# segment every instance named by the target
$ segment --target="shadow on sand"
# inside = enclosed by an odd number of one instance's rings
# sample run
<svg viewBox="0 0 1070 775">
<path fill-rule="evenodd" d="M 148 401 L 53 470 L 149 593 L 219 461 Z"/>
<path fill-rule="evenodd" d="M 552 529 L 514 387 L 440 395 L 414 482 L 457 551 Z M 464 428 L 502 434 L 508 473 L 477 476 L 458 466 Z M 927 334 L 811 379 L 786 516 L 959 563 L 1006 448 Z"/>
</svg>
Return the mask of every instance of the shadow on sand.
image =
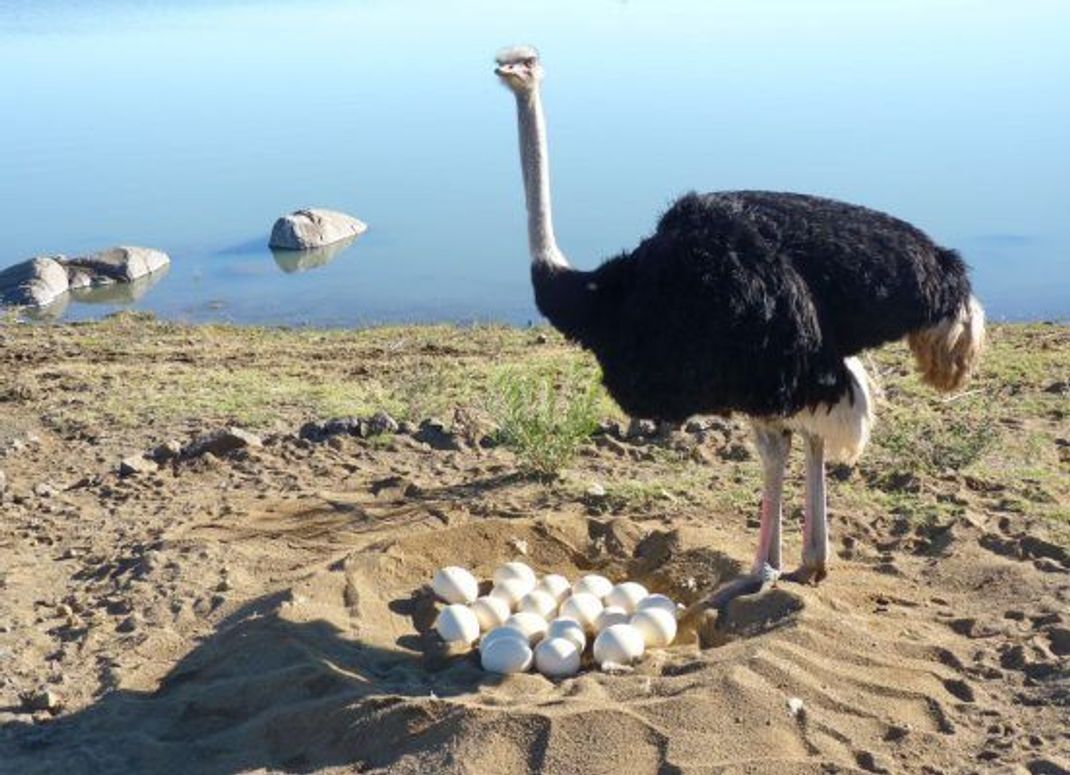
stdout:
<svg viewBox="0 0 1070 775">
<path fill-rule="evenodd" d="M 442 660 L 374 647 L 343 637 L 338 629 L 325 621 L 293 623 L 277 614 L 288 594 L 280 593 L 254 600 L 223 621 L 212 635 L 172 667 L 155 692 L 112 691 L 86 708 L 45 725 L 10 724 L 0 732 L 0 771 L 26 773 L 51 773 L 152 772 L 237 773 L 262 768 L 298 772 L 333 766 L 362 769 L 388 766 L 402 757 L 438 749 L 459 732 L 452 723 L 439 723 L 457 714 L 454 704 L 440 699 L 475 692 L 482 686 L 498 684 L 499 678 L 480 670 L 473 656 Z"/>
</svg>

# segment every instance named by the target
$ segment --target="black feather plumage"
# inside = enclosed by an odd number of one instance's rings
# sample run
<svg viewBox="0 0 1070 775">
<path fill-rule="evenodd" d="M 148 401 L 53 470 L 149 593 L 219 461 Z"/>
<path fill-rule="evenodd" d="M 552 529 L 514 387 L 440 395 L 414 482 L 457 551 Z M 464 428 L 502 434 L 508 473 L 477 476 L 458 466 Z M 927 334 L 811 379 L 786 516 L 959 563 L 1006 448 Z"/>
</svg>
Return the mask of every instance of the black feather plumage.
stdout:
<svg viewBox="0 0 1070 775">
<path fill-rule="evenodd" d="M 630 253 L 619 255 L 591 272 L 535 264 L 532 270 L 538 309 L 555 327 L 594 353 L 600 363 L 606 387 L 625 412 L 633 416 L 679 421 L 693 414 L 740 411 L 757 416 L 789 415 L 807 406 L 838 401 L 850 384 L 843 359 L 953 316 L 969 300 L 970 288 L 965 265 L 955 252 L 939 248 L 920 230 L 887 214 L 833 200 L 796 194 L 745 191 L 683 196 L 662 216 L 655 233 Z"/>
</svg>

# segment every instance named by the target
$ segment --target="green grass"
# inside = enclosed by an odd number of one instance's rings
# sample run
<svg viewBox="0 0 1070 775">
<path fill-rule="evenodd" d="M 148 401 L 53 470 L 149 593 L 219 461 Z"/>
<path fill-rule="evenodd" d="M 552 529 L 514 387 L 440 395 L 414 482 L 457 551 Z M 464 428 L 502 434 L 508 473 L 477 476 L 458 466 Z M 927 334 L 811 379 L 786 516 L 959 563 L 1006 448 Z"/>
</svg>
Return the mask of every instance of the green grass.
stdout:
<svg viewBox="0 0 1070 775">
<path fill-rule="evenodd" d="M 539 371 L 527 371 L 511 368 L 503 370 L 493 382 L 488 408 L 497 425 L 500 441 L 517 455 L 521 468 L 527 473 L 546 478 L 555 478 L 572 461 L 581 446 L 597 428 L 604 399 L 602 389 L 591 370 L 575 366 L 562 373 Z"/>
</svg>

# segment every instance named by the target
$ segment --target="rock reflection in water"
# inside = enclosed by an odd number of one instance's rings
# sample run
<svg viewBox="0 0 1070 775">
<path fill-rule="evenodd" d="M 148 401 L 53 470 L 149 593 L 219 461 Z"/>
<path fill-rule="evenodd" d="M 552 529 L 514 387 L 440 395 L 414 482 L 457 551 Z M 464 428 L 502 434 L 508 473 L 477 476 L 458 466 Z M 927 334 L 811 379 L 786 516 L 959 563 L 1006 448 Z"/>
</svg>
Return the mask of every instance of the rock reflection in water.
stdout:
<svg viewBox="0 0 1070 775">
<path fill-rule="evenodd" d="M 271 249 L 275 262 L 282 271 L 288 274 L 299 273 L 323 266 L 334 260 L 339 254 L 347 249 L 356 241 L 357 237 L 353 237 L 318 248 L 305 250 L 295 250 Z"/>
<path fill-rule="evenodd" d="M 170 266 L 166 265 L 157 270 L 129 282 L 118 282 L 73 289 L 67 294 L 73 300 L 80 303 L 121 305 L 134 303 L 140 299 L 169 273 Z"/>
<path fill-rule="evenodd" d="M 167 275 L 170 269 L 169 265 L 162 267 L 156 271 L 130 282 L 117 282 L 100 285 L 72 289 L 56 298 L 53 302 L 45 306 L 20 308 L 20 312 L 26 319 L 38 321 L 54 321 L 62 319 L 67 312 L 72 302 L 105 305 L 127 305 L 135 303 Z"/>
</svg>

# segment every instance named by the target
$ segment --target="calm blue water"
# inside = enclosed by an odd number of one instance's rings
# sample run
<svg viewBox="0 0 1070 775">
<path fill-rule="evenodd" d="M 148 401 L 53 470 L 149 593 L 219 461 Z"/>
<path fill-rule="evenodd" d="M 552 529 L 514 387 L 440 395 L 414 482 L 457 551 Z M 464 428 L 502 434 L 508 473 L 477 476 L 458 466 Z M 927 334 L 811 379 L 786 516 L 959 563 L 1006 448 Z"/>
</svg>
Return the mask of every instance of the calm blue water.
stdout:
<svg viewBox="0 0 1070 775">
<path fill-rule="evenodd" d="M 912 221 L 965 255 L 975 268 L 976 285 L 993 318 L 1070 318 L 1070 3 L 1031 1 L 813 0 L 463 2 L 412 0 L 241 2 L 237 0 L 30 0 L 0 3 L 0 206 L 4 214 L 0 267 L 43 253 L 90 251 L 123 242 L 167 249 L 174 261 L 168 276 L 128 298 L 69 305 L 68 317 L 94 317 L 126 304 L 178 320 L 337 325 L 387 321 L 533 319 L 512 99 L 491 74 L 493 53 L 503 44 L 531 41 L 543 50 L 558 238 L 575 264 L 586 268 L 641 239 L 671 199 L 689 189 L 765 188 L 819 193 L 882 209 Z M 349 211 L 371 225 L 366 236 L 322 266 L 284 272 L 264 244 L 275 216 L 304 205 Z"/>
</svg>

